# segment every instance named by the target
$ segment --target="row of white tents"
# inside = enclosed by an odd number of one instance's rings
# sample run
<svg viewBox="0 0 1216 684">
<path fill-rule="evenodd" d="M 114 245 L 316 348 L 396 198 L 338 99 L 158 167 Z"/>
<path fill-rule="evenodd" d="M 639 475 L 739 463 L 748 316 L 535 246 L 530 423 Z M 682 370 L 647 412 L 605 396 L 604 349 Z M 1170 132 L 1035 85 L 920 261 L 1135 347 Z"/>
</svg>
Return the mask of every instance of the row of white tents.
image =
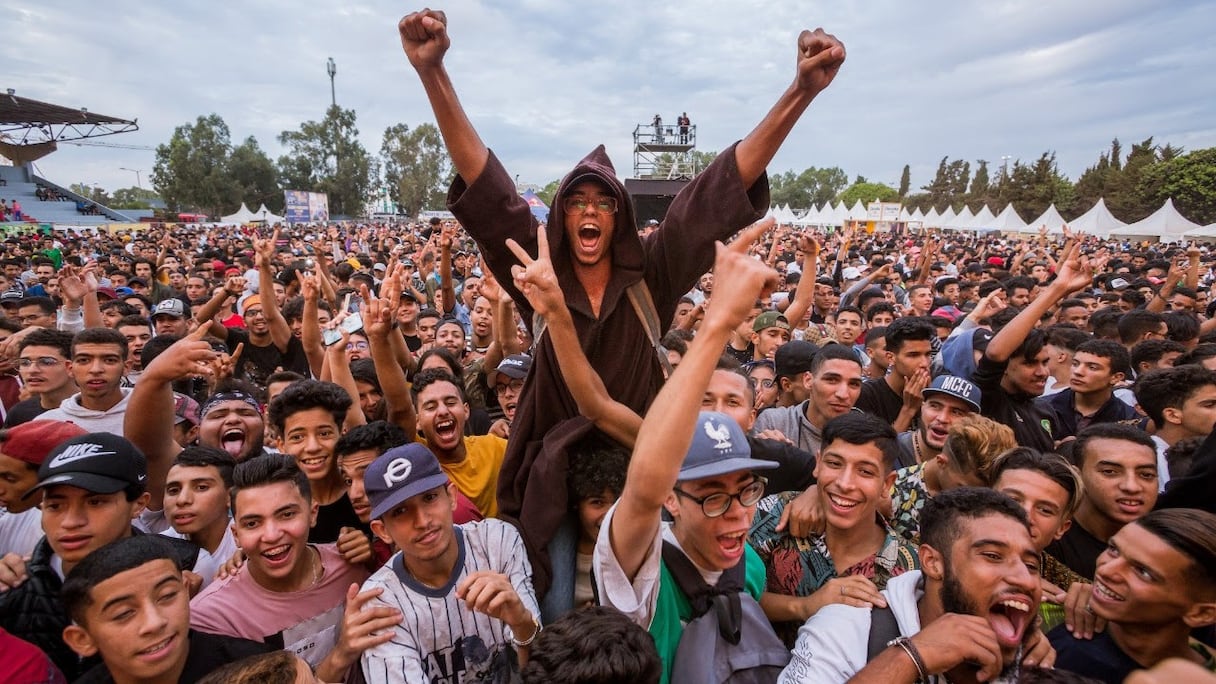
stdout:
<svg viewBox="0 0 1216 684">
<path fill-rule="evenodd" d="M 233 214 L 221 217 L 219 224 L 228 224 L 241 225 L 254 222 L 259 222 L 264 221 L 268 224 L 281 223 L 285 222 L 285 217 L 276 215 L 266 208 L 265 204 L 262 204 L 257 211 L 250 211 L 244 203 L 242 203 L 239 210 Z"/>
<path fill-rule="evenodd" d="M 901 207 L 897 220 L 912 227 L 989 232 L 993 231 L 1035 233 L 1044 225 L 1050 235 L 1061 235 L 1066 227 L 1074 233 L 1084 233 L 1104 239 L 1117 238 L 1156 239 L 1162 242 L 1178 242 L 1190 240 L 1216 240 L 1216 223 L 1204 226 L 1191 221 L 1178 212 L 1171 199 L 1167 199 L 1160 209 L 1137 223 L 1128 224 L 1114 217 L 1101 197 L 1090 210 L 1071 221 L 1065 221 L 1053 204 L 1032 221 L 1026 222 L 1010 204 L 995 215 L 986 205 L 973 214 L 967 206 L 957 213 L 951 207 L 940 213 L 933 207 L 925 214 L 918 208 L 911 212 Z M 770 214 L 781 224 L 815 227 L 841 226 L 850 221 L 866 222 L 868 215 L 866 207 L 858 200 L 851 208 L 840 202 L 834 207 L 830 202 L 799 215 L 787 205 L 770 208 Z"/>
</svg>

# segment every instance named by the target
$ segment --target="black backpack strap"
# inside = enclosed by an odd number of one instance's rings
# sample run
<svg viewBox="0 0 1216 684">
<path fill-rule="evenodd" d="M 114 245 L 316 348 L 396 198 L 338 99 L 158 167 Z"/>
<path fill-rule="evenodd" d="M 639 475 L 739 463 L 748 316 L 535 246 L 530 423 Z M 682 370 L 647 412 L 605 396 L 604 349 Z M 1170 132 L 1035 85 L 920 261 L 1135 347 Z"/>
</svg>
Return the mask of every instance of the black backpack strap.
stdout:
<svg viewBox="0 0 1216 684">
<path fill-rule="evenodd" d="M 713 610 L 717 617 L 720 636 L 731 645 L 737 645 L 741 639 L 742 615 L 741 593 L 744 589 L 745 571 L 745 560 L 741 560 L 734 567 L 724 570 L 717 585 L 712 587 L 705 582 L 700 573 L 684 553 L 671 543 L 664 541 L 662 548 L 662 559 L 680 589 L 688 599 L 692 612 L 690 619 L 695 619 Z"/>
<path fill-rule="evenodd" d="M 888 647 L 888 643 L 900 636 L 900 628 L 890 607 L 876 607 L 871 608 L 871 620 L 868 638 L 867 651 L 867 663 Z"/>
</svg>

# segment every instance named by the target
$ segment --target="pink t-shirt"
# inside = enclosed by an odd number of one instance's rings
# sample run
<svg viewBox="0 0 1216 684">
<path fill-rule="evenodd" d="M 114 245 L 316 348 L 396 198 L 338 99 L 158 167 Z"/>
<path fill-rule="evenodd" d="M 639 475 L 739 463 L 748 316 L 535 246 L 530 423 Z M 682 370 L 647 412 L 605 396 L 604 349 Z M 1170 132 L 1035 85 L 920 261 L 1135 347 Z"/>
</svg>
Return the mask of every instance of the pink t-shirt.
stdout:
<svg viewBox="0 0 1216 684">
<path fill-rule="evenodd" d="M 296 592 L 274 592 L 257 585 L 247 568 L 226 580 L 213 582 L 190 602 L 191 627 L 199 631 L 248 639 L 271 644 L 293 652 L 315 667 L 326 657 L 337 641 L 347 590 L 352 583 L 361 585 L 371 574 L 363 567 L 348 565 L 332 543 L 313 546 L 320 552 L 324 574 L 315 585 Z"/>
</svg>

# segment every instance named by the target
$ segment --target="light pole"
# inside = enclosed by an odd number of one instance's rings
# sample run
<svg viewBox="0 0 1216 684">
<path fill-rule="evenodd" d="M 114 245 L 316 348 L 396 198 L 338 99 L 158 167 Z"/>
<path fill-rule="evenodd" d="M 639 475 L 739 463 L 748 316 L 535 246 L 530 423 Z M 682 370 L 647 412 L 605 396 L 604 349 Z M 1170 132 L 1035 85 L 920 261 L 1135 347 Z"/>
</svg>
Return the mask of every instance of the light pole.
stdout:
<svg viewBox="0 0 1216 684">
<path fill-rule="evenodd" d="M 336 73 L 336 64 L 333 58 L 331 56 L 327 61 L 327 72 L 331 81 L 331 104 L 336 107 L 336 93 L 334 84 L 334 80 Z"/>
<path fill-rule="evenodd" d="M 118 167 L 122 170 L 132 172 L 136 174 L 137 178 L 137 188 L 142 190 L 141 177 L 141 170 L 124 167 Z"/>
</svg>

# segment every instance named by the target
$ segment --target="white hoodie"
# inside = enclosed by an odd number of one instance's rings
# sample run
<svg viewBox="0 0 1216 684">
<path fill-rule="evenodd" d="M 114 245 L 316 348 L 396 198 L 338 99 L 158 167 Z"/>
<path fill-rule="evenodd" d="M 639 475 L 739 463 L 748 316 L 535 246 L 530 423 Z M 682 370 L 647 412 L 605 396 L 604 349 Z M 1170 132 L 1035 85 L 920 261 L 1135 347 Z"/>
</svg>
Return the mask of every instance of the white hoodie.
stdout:
<svg viewBox="0 0 1216 684">
<path fill-rule="evenodd" d="M 124 436 L 124 417 L 133 388 L 121 388 L 122 399 L 110 409 L 103 411 L 88 409 L 80 405 L 79 400 L 81 395 L 77 393 L 62 401 L 59 408 L 47 411 L 36 417 L 35 420 L 54 420 L 72 422 L 88 432 L 108 432 L 120 436 Z"/>
</svg>

